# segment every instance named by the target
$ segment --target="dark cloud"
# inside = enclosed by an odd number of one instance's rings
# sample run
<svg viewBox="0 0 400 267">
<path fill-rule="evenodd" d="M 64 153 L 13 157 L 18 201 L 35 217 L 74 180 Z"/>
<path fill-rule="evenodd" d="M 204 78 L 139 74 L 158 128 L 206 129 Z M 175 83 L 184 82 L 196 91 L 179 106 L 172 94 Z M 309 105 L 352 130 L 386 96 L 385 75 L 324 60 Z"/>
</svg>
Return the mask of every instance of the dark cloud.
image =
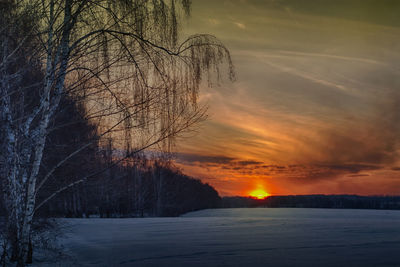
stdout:
<svg viewBox="0 0 400 267">
<path fill-rule="evenodd" d="M 366 177 L 371 175 L 368 174 L 352 174 L 354 175 L 349 175 L 349 177 Z"/>
<path fill-rule="evenodd" d="M 201 155 L 186 153 L 176 153 L 176 158 L 178 162 L 183 163 L 197 163 L 218 164 L 227 164 L 235 160 L 237 160 L 236 159 L 232 157 L 222 156 L 215 156 Z"/>
<path fill-rule="evenodd" d="M 185 153 L 179 153 L 177 156 L 177 162 L 185 165 L 196 166 L 204 169 L 210 171 L 219 169 L 224 171 L 226 176 L 233 175 L 231 176 L 243 175 L 243 177 L 247 177 L 247 175 L 251 175 L 259 177 L 269 177 L 275 179 L 285 179 L 308 184 L 325 180 L 333 180 L 337 178 L 345 176 L 352 177 L 357 177 L 370 176 L 362 172 L 379 170 L 383 168 L 383 166 L 376 164 L 306 164 L 286 165 L 267 164 L 261 161 L 240 159 L 232 157 L 222 156 L 200 155 Z"/>
<path fill-rule="evenodd" d="M 373 171 L 383 169 L 383 166 L 378 165 L 360 164 L 319 164 L 317 165 L 298 165 L 294 168 L 288 168 L 286 173 L 281 172 L 283 178 L 290 181 L 300 184 L 312 184 L 318 182 L 331 180 L 332 181 L 345 176 L 350 177 L 365 177 L 371 175 L 362 172 L 369 171 Z"/>
<path fill-rule="evenodd" d="M 260 167 L 267 169 L 285 169 L 286 167 L 287 166 L 273 165 L 263 165 Z"/>
<path fill-rule="evenodd" d="M 352 173 L 358 173 L 361 171 L 368 171 L 381 169 L 383 167 L 376 165 L 356 164 L 343 164 L 341 165 L 320 165 L 321 167 L 337 171 L 340 171 Z"/>
<path fill-rule="evenodd" d="M 259 165 L 263 164 L 263 162 L 250 160 L 245 160 L 241 161 L 238 161 L 236 162 L 237 164 L 242 166 L 255 165 Z"/>
</svg>

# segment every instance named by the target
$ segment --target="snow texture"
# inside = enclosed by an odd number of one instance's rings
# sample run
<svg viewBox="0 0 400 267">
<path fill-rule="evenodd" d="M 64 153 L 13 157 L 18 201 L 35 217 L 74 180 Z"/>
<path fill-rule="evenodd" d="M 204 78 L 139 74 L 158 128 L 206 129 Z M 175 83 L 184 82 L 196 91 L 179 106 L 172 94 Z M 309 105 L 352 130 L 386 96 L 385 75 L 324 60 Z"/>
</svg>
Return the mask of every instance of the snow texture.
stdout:
<svg viewBox="0 0 400 267">
<path fill-rule="evenodd" d="M 66 253 L 74 260 L 73 266 L 400 266 L 400 211 L 368 210 L 302 209 L 276 208 L 255 208 L 253 209 L 225 209 L 205 210 L 191 213 L 175 218 L 105 219 L 63 219 L 68 232 L 61 241 Z M 58 266 L 70 266 L 71 262 L 63 262 Z"/>
</svg>

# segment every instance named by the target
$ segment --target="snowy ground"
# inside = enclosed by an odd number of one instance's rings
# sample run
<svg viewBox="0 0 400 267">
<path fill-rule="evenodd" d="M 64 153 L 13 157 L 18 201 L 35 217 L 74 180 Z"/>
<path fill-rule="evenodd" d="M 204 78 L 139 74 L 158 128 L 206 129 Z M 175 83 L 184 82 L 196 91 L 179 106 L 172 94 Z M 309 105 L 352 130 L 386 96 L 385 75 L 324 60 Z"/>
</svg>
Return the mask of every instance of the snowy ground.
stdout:
<svg viewBox="0 0 400 267">
<path fill-rule="evenodd" d="M 253 209 L 230 209 L 206 210 L 187 214 L 177 218 L 109 219 L 63 219 L 67 233 L 61 241 L 65 251 L 70 257 L 57 266 L 230 266 L 400 266 L 400 211 L 301 209 L 274 209 L 257 208 Z"/>
</svg>

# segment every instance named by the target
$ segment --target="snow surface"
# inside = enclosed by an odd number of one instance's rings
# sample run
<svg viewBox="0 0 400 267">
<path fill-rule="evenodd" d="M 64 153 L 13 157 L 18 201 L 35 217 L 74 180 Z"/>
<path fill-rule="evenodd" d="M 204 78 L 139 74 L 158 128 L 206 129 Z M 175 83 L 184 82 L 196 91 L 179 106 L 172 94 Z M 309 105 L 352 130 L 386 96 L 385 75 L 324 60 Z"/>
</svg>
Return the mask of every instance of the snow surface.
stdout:
<svg viewBox="0 0 400 267">
<path fill-rule="evenodd" d="M 191 213 L 175 218 L 98 219 L 62 219 L 68 233 L 60 240 L 66 252 L 73 261 L 65 261 L 57 266 L 230 266 L 400 266 L 400 211 L 366 210 L 346 210 L 324 209 L 255 208 L 253 209 L 225 209 L 205 210 Z"/>
</svg>

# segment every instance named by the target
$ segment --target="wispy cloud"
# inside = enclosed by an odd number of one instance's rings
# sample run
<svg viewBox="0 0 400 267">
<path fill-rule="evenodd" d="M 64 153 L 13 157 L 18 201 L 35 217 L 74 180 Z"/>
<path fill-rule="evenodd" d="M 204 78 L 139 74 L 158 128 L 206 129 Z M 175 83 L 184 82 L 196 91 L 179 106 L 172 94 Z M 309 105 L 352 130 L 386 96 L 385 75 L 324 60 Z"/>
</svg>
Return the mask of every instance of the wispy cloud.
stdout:
<svg viewBox="0 0 400 267">
<path fill-rule="evenodd" d="M 208 21 L 211 25 L 219 25 L 221 22 L 217 19 L 213 18 L 209 18 Z"/>
<path fill-rule="evenodd" d="M 246 29 L 246 25 L 242 23 L 238 22 L 234 22 L 234 26 L 235 24 L 238 28 L 242 29 Z"/>
</svg>

